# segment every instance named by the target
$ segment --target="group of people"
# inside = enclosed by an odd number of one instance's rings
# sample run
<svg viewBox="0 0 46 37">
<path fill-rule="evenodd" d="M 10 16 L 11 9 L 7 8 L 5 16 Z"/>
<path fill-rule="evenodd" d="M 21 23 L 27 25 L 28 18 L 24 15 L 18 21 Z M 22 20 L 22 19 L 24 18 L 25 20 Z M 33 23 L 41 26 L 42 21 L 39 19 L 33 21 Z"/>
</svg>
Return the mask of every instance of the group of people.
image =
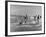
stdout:
<svg viewBox="0 0 46 37">
<path fill-rule="evenodd" d="M 41 17 L 40 15 L 35 15 L 37 16 L 32 16 L 33 18 L 31 19 L 35 19 L 33 20 L 40 22 L 38 21 L 42 18 Z M 23 18 L 26 20 L 23 21 L 26 23 L 28 19 L 28 17 L 31 18 L 28 16 L 27 15 Z M 22 24 L 23 22 L 22 20 L 19 24 Z"/>
</svg>

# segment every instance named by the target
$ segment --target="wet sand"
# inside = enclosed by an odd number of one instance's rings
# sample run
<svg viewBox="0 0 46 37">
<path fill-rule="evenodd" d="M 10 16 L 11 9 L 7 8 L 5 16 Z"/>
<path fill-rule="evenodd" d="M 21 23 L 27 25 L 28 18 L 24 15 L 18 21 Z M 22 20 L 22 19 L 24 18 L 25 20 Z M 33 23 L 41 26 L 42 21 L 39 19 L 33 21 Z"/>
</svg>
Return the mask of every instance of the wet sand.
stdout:
<svg viewBox="0 0 46 37">
<path fill-rule="evenodd" d="M 33 25 L 29 24 L 31 25 L 20 25 L 13 23 L 12 22 L 10 28 L 11 30 L 9 31 L 13 32 L 17 32 L 24 31 L 40 31 L 42 27 L 42 26 L 41 22 L 40 24 Z"/>
</svg>

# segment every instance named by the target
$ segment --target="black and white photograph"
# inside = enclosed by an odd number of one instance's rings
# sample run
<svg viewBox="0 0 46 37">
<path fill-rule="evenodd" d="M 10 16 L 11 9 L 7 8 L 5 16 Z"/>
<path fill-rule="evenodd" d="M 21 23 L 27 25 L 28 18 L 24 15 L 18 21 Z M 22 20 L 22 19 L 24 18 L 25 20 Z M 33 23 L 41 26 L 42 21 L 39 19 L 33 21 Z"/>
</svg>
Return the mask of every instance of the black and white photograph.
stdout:
<svg viewBox="0 0 46 37">
<path fill-rule="evenodd" d="M 32 3 L 26 3 L 14 2 L 8 2 L 8 26 L 7 24 L 8 28 L 8 35 L 14 35 L 27 34 L 31 34 L 44 33 L 44 4 L 38 4 L 34 3 L 36 4 Z"/>
</svg>

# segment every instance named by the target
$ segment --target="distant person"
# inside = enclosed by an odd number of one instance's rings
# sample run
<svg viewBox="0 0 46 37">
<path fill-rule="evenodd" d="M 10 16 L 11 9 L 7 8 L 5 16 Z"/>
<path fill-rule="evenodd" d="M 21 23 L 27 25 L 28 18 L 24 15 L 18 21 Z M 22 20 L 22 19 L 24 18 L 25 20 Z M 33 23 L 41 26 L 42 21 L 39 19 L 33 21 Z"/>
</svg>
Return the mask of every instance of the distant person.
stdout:
<svg viewBox="0 0 46 37">
<path fill-rule="evenodd" d="M 36 15 L 35 17 L 34 15 L 34 20 L 40 22 L 38 21 L 42 18 L 41 17 L 40 15 Z"/>
</svg>

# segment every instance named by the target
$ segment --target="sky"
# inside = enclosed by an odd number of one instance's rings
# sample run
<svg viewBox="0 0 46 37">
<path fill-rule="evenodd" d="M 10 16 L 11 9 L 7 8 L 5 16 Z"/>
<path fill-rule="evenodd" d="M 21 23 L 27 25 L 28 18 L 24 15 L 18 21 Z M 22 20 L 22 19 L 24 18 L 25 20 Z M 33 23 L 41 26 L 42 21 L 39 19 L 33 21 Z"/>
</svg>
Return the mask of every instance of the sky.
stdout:
<svg viewBox="0 0 46 37">
<path fill-rule="evenodd" d="M 41 15 L 42 11 L 41 12 L 42 8 L 41 6 L 36 6 L 28 5 L 30 6 L 26 5 L 10 5 L 10 12 L 12 16 L 12 14 L 15 15 L 26 15 L 26 14 L 30 16 Z"/>
</svg>

